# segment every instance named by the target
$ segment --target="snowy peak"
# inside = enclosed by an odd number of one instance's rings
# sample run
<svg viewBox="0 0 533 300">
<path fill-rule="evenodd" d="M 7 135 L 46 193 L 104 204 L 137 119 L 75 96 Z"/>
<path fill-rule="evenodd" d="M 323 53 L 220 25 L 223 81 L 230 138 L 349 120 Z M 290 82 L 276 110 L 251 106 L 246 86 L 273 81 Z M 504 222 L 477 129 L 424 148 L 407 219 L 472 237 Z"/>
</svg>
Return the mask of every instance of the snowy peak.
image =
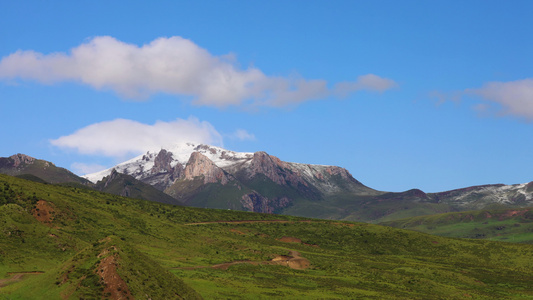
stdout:
<svg viewBox="0 0 533 300">
<path fill-rule="evenodd" d="M 230 168 L 234 165 L 248 161 L 253 157 L 253 153 L 243 153 L 226 150 L 218 147 L 201 144 L 185 143 L 181 144 L 177 144 L 167 149 L 161 149 L 158 151 L 149 151 L 144 154 L 139 156 L 106 170 L 81 176 L 95 183 L 111 173 L 113 168 L 120 173 L 133 176 L 135 178 L 152 184 L 152 178 L 157 177 L 158 181 L 163 177 L 168 181 L 173 181 L 181 176 L 192 154 L 196 152 L 201 153 L 218 167 L 223 169 Z"/>
<path fill-rule="evenodd" d="M 353 192 L 373 194 L 377 192 L 365 186 L 353 178 L 346 169 L 333 166 L 315 165 L 286 162 L 263 151 L 253 153 L 247 152 L 236 152 L 213 146 L 203 144 L 183 143 L 155 151 L 149 151 L 144 154 L 106 170 L 82 176 L 95 183 L 111 173 L 113 169 L 120 173 L 126 174 L 151 185 L 164 192 L 179 179 L 191 180 L 196 177 L 204 176 L 204 184 L 218 182 L 225 184 L 236 177 L 245 180 L 253 178 L 260 174 L 265 176 L 277 185 L 288 186 L 306 191 L 306 195 L 319 193 L 328 194 L 335 193 L 347 188 Z M 339 180 L 346 183 L 339 186 Z"/>
</svg>

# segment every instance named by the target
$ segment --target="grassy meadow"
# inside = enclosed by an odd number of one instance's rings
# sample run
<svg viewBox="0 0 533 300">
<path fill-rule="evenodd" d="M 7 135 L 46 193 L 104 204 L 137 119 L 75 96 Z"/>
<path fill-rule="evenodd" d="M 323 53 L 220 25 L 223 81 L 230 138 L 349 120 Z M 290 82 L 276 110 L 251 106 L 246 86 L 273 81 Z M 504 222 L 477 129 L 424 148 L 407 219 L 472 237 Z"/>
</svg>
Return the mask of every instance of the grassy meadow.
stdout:
<svg viewBox="0 0 533 300">
<path fill-rule="evenodd" d="M 333 221 L 225 210 L 204 209 L 176 206 L 121 197 L 74 186 L 60 186 L 33 182 L 0 174 L 0 299 L 194 299 L 504 299 L 533 299 L 533 245 L 435 236 L 423 233 L 364 223 Z"/>
</svg>

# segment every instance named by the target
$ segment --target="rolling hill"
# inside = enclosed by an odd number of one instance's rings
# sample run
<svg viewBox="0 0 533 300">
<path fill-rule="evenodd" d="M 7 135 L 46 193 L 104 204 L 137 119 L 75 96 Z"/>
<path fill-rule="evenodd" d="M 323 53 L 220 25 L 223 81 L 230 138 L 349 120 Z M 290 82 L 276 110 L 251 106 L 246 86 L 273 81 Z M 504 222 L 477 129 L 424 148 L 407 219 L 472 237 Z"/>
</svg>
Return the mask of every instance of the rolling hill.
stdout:
<svg viewBox="0 0 533 300">
<path fill-rule="evenodd" d="M 533 244 L 533 207 L 526 208 L 481 210 L 475 211 L 457 212 L 415 217 L 379 223 L 382 225 L 413 230 L 443 236 L 465 238 L 486 239 L 513 242 L 528 243 Z"/>
<path fill-rule="evenodd" d="M 277 298 L 293 299 L 297 298 L 330 299 L 346 298 L 411 299 L 462 299 L 467 298 L 496 299 L 533 297 L 533 245 L 449 238 L 370 224 L 314 219 L 226 210 L 218 210 L 176 206 L 107 194 L 90 189 L 44 184 L 0 174 L 0 297 L 12 299 L 56 299 L 101 298 L 118 299 L 123 296 L 138 299 L 210 299 L 221 298 L 244 299 Z"/>
</svg>

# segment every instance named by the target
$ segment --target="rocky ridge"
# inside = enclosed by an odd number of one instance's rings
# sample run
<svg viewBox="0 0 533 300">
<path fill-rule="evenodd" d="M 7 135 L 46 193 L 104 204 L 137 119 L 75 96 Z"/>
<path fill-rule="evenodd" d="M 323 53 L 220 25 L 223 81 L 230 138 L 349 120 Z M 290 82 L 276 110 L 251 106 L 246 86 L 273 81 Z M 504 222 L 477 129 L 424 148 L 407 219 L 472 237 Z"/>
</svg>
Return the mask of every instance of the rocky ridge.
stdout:
<svg viewBox="0 0 533 300">
<path fill-rule="evenodd" d="M 294 201 L 301 198 L 318 200 L 341 191 L 358 192 L 369 195 L 377 195 L 381 193 L 365 186 L 353 178 L 348 171 L 340 167 L 304 164 L 286 162 L 265 152 L 247 153 L 240 153 L 226 150 L 218 147 L 185 143 L 170 148 L 157 151 L 149 151 L 145 154 L 106 170 L 96 173 L 83 176 L 94 182 L 109 174 L 114 169 L 119 172 L 132 176 L 136 179 L 149 184 L 191 205 L 205 205 L 206 199 L 199 200 L 199 195 L 210 185 L 227 186 L 224 191 L 233 198 L 226 200 L 232 202 L 239 201 L 240 209 L 257 212 L 274 213 L 293 205 Z M 226 196 L 216 194 L 221 198 Z"/>
</svg>

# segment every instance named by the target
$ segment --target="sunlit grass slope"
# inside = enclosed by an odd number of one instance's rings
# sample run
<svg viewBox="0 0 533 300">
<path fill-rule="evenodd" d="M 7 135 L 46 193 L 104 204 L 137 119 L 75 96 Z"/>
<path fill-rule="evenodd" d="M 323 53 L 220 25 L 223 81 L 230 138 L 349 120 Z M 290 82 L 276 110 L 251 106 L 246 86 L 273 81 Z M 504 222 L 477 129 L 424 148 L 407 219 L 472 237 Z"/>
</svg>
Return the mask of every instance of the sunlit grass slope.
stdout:
<svg viewBox="0 0 533 300">
<path fill-rule="evenodd" d="M 516 208 L 514 209 L 502 209 L 459 212 L 441 214 L 426 216 L 421 216 L 381 223 L 383 225 L 414 230 L 437 235 L 451 237 L 486 239 L 511 242 L 533 244 L 533 208 Z"/>
<path fill-rule="evenodd" d="M 316 299 L 360 298 L 367 299 L 463 299 L 472 297 L 482 299 L 533 298 L 533 249 L 531 245 L 448 238 L 369 224 L 305 219 L 294 217 L 183 207 L 126 198 L 85 189 L 42 184 L 0 174 L 0 299 L 49 299 L 108 298 L 117 299 L 120 295 L 138 299 L 198 299 L 257 299 L 274 298 L 299 299 L 303 298 Z M 288 263 L 271 263 L 274 257 L 295 257 L 296 253 L 310 264 L 308 268 L 296 268 Z M 31 274 L 21 272 L 45 272 Z M 241 263 L 220 265 L 229 262 Z"/>
</svg>

